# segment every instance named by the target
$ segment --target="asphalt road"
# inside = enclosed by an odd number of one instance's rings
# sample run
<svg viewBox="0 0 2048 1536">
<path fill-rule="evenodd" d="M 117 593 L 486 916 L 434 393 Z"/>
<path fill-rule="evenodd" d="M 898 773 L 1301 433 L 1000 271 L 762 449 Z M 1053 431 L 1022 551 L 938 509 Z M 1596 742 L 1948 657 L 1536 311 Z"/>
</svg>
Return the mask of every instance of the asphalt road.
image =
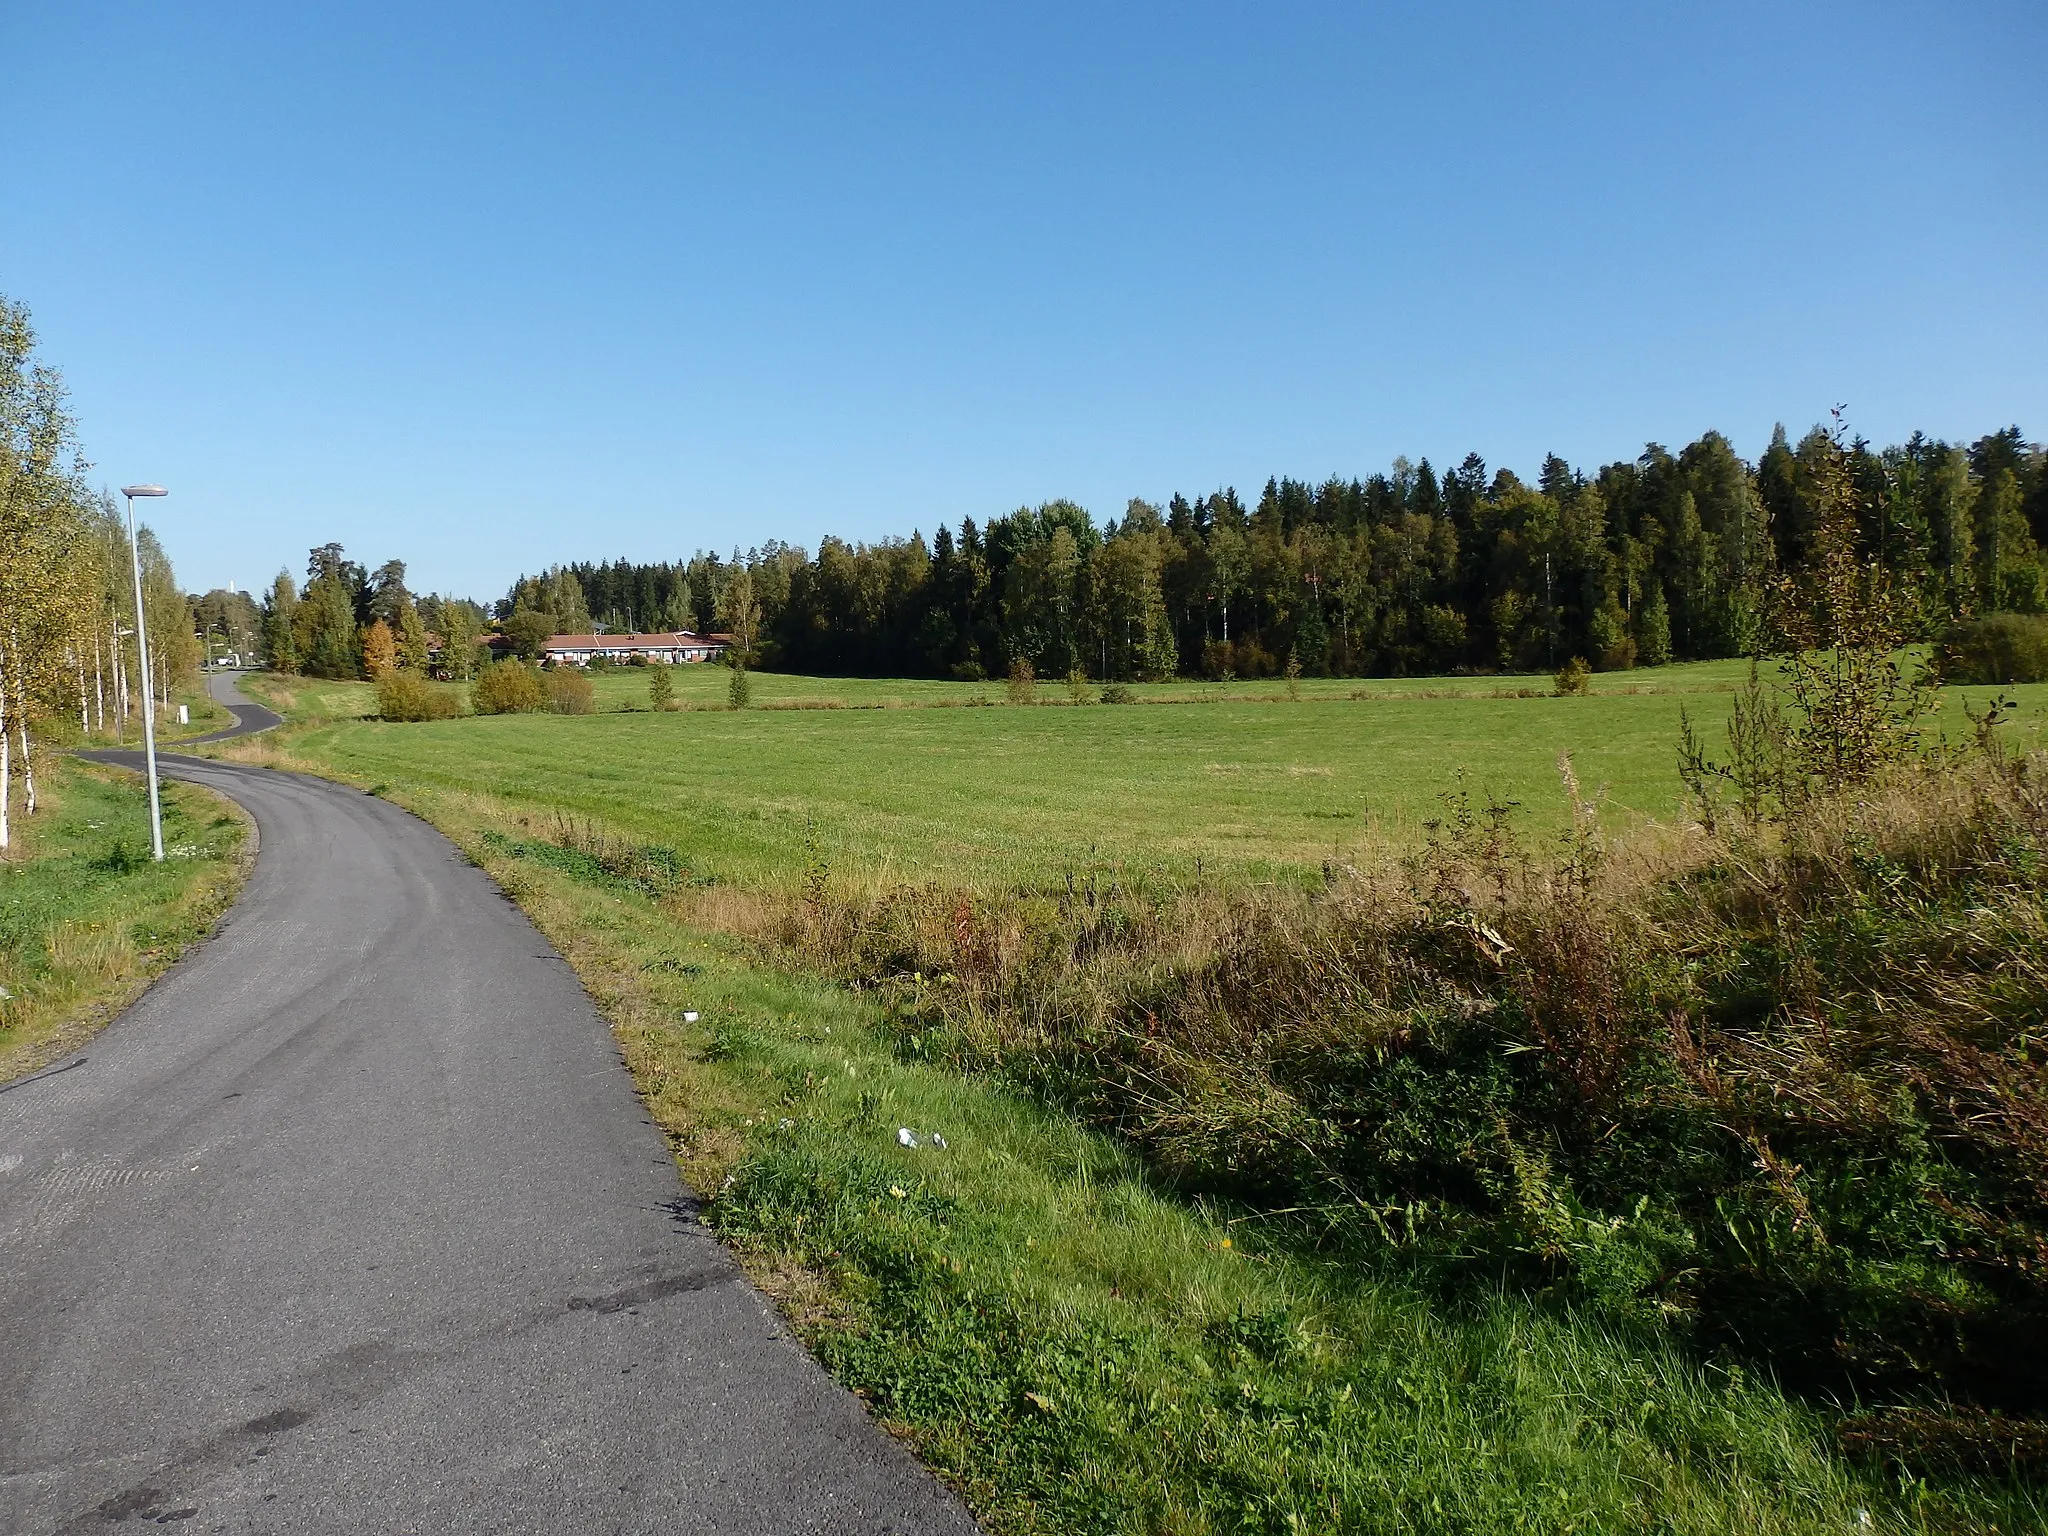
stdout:
<svg viewBox="0 0 2048 1536">
<path fill-rule="evenodd" d="M 230 711 L 235 723 L 230 727 L 180 741 L 179 746 L 197 745 L 265 731 L 283 723 L 281 717 L 269 709 L 248 699 L 239 691 L 237 675 L 223 672 L 211 674 L 208 679 L 210 695 Z"/>
<path fill-rule="evenodd" d="M 0 1090 L 0 1532 L 85 1531 L 125 1522 L 221 1532 L 972 1533 L 973 1521 L 795 1343 L 706 1230 L 577 978 L 512 903 L 432 828 L 383 801 L 312 778 L 170 757 L 161 769 L 228 793 L 254 813 L 262 839 L 257 869 L 221 926 L 82 1052 Z"/>
</svg>

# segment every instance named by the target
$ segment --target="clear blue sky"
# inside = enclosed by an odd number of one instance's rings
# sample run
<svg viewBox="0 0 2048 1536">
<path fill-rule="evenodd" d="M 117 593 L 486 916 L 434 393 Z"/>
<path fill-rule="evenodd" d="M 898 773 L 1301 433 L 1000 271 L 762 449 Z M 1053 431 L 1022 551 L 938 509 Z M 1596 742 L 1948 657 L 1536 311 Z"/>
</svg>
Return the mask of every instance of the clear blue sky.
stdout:
<svg viewBox="0 0 2048 1536">
<path fill-rule="evenodd" d="M 0 4 L 8 193 L 0 206 L 0 291 L 28 303 L 69 384 L 98 476 L 170 485 L 154 516 L 188 586 L 258 585 L 330 538 L 367 563 L 406 558 L 416 587 L 497 596 L 515 573 L 563 560 L 907 532 L 1064 495 L 1111 515 L 1129 498 L 1380 469 L 1398 453 L 1452 463 L 1470 450 L 1530 474 L 1550 449 L 1588 466 L 1720 428 L 1753 457 L 1779 419 L 1798 431 L 1840 400 L 1871 439 L 2048 429 L 2048 5 L 2007 4 L 917 4 L 115 3 Z"/>
</svg>

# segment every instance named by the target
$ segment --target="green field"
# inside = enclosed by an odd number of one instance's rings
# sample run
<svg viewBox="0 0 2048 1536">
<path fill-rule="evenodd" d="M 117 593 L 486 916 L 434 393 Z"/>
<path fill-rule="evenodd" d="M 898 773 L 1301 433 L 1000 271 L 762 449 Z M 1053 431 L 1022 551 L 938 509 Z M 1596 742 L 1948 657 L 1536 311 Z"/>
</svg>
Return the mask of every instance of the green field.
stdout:
<svg viewBox="0 0 2048 1536">
<path fill-rule="evenodd" d="M 1531 827 L 1561 827 L 1567 812 L 1557 764 L 1568 753 L 1584 792 L 1600 799 L 1611 824 L 1673 818 L 1682 812 L 1675 753 L 1682 705 L 1716 742 L 1742 664 L 1712 663 L 1600 677 L 1590 697 L 1492 697 L 1502 679 L 1394 679 L 1387 697 L 1350 698 L 1356 682 L 1306 684 L 1303 702 L 1199 702 L 1194 684 L 1140 690 L 1141 706 L 918 707 L 956 699 L 972 685 L 756 676 L 756 699 L 840 706 L 610 713 L 645 703 L 644 672 L 597 674 L 599 713 L 385 724 L 360 719 L 375 703 L 367 684 L 270 682 L 271 696 L 298 717 L 329 721 L 293 735 L 291 752 L 358 781 L 401 789 L 483 792 L 520 809 L 594 817 L 621 834 L 677 848 L 698 873 L 748 884 L 786 882 L 820 858 L 842 877 L 875 882 L 1042 883 L 1078 869 L 1106 867 L 1182 880 L 1197 870 L 1264 879 L 1358 856 L 1369 845 L 1413 843 L 1450 790 L 1520 803 Z M 720 668 L 677 668 L 684 700 L 712 702 L 730 675 Z M 2037 731 L 2047 686 L 2020 690 Z M 1961 726 L 1960 689 L 1943 716 Z"/>
</svg>

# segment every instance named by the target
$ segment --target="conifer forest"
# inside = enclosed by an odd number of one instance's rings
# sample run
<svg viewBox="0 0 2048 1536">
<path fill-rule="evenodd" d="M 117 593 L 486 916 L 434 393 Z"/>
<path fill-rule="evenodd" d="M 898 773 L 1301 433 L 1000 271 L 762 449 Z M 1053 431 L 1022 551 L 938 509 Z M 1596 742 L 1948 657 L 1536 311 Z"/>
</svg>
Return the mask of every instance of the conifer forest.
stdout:
<svg viewBox="0 0 2048 1536">
<path fill-rule="evenodd" d="M 1922 639 L 1968 616 L 2048 608 L 2048 456 L 2013 426 L 1960 445 L 1919 435 L 1883 449 L 1816 426 L 1795 443 L 1781 427 L 1753 463 L 1711 430 L 1674 453 L 1659 444 L 1589 474 L 1552 455 L 1530 482 L 1473 454 L 1446 472 L 1403 458 L 1368 479 L 1271 480 L 1250 506 L 1234 489 L 1157 504 L 1135 499 L 1105 523 L 1069 500 L 869 544 L 827 536 L 814 555 L 785 543 L 668 563 L 574 562 L 519 581 L 497 607 L 504 621 L 526 612 L 568 629 L 592 620 L 613 630 L 719 629 L 728 582 L 743 568 L 759 611 L 757 665 L 776 670 L 849 675 L 1000 676 L 1021 661 L 1041 676 L 1084 674 L 1105 681 L 1275 675 L 1294 663 L 1308 676 L 1551 670 L 1578 656 L 1600 671 L 1743 654 L 1757 646 L 1773 581 L 1805 561 L 1816 517 L 1813 477 L 1834 444 L 1846 448 L 1855 472 L 1861 554 L 1906 594 Z"/>
</svg>

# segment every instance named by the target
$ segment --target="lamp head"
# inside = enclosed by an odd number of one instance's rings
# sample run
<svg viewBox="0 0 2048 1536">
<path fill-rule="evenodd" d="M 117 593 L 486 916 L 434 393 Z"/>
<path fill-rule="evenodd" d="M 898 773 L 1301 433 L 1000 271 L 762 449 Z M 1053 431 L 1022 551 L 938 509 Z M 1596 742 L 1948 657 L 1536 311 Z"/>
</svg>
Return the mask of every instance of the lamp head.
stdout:
<svg viewBox="0 0 2048 1536">
<path fill-rule="evenodd" d="M 166 489 L 159 485 L 147 484 L 122 487 L 122 494 L 128 498 L 143 497 L 162 497 L 168 494 Z"/>
</svg>

